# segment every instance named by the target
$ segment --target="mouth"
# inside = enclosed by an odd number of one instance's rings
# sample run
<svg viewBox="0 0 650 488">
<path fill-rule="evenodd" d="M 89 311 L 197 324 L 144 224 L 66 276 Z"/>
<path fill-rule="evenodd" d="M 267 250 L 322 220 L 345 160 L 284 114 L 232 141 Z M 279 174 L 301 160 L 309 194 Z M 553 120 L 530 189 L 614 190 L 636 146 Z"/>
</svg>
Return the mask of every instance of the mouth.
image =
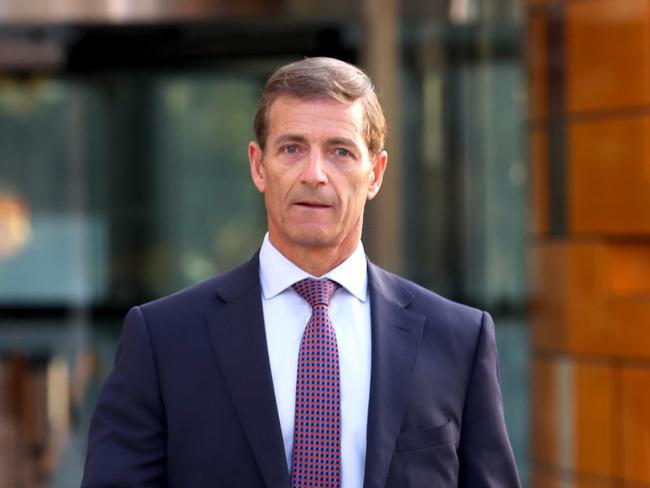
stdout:
<svg viewBox="0 0 650 488">
<path fill-rule="evenodd" d="M 332 206 L 330 205 L 316 201 L 310 201 L 304 200 L 306 201 L 298 201 L 293 204 L 299 207 L 311 209 L 324 209 L 329 208 Z"/>
</svg>

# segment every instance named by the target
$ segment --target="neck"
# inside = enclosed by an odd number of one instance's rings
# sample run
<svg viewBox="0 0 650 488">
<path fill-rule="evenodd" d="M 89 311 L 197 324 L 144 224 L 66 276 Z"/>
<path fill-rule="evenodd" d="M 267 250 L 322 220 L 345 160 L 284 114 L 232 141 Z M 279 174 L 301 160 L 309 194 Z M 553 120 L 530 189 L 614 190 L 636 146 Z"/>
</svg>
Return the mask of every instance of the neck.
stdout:
<svg viewBox="0 0 650 488">
<path fill-rule="evenodd" d="M 281 241 L 276 240 L 273 235 L 269 232 L 269 239 L 275 248 L 294 264 L 313 276 L 319 277 L 336 267 L 352 255 L 358 245 L 359 239 L 351 240 L 333 248 L 325 246 L 283 246 Z"/>
</svg>

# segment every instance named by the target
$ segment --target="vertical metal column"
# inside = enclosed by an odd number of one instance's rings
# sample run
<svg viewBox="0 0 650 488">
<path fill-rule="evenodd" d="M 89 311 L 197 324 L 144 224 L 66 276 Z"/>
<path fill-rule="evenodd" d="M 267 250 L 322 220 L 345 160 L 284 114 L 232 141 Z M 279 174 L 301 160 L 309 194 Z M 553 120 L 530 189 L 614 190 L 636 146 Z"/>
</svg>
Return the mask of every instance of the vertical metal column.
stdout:
<svg viewBox="0 0 650 488">
<path fill-rule="evenodd" d="M 364 67 L 374 82 L 389 125 L 389 131 L 386 147 L 389 155 L 388 166 L 381 190 L 376 200 L 369 205 L 365 233 L 367 246 L 373 260 L 384 267 L 394 272 L 403 272 L 404 231 L 403 227 L 402 168 L 403 162 L 400 157 L 399 76 L 401 69 L 399 51 L 399 12 L 397 0 L 363 0 L 362 15 L 365 29 L 363 42 L 362 61 Z"/>
</svg>

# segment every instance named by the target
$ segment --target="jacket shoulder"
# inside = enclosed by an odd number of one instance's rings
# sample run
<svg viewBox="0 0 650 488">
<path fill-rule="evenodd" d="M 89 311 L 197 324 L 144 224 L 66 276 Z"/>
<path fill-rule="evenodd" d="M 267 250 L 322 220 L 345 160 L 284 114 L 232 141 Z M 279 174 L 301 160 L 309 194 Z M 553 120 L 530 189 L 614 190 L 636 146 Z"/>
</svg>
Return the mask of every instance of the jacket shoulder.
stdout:
<svg viewBox="0 0 650 488">
<path fill-rule="evenodd" d="M 410 280 L 385 270 L 369 262 L 369 268 L 375 281 L 382 281 L 382 287 L 403 290 L 399 293 L 403 298 L 403 305 L 412 310 L 423 314 L 428 317 L 432 315 L 438 317 L 444 317 L 455 322 L 472 323 L 480 325 L 484 311 L 449 299 L 421 285 Z"/>
<path fill-rule="evenodd" d="M 165 316 L 169 314 L 187 313 L 192 310 L 197 311 L 203 311 L 217 300 L 229 301 L 231 299 L 255 286 L 259 286 L 258 257 L 256 253 L 252 259 L 222 274 L 194 284 L 171 294 L 140 305 L 141 309 L 145 315 Z"/>
</svg>

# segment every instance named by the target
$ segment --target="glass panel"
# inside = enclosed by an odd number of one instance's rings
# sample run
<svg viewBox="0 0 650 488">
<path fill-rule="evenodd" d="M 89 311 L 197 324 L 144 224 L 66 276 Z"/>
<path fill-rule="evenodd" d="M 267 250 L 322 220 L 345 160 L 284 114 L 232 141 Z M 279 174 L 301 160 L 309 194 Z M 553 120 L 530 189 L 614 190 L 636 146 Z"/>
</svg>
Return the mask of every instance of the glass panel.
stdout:
<svg viewBox="0 0 650 488">
<path fill-rule="evenodd" d="M 527 310 L 528 293 L 525 237 L 528 229 L 528 179 L 524 142 L 525 106 L 520 13 L 511 2 L 459 2 L 451 2 L 455 13 L 450 22 L 418 19 L 409 23 L 402 90 L 402 139 L 405 188 L 406 257 L 408 274 L 416 281 L 452 299 L 488 310 L 495 319 L 506 418 L 523 485 L 527 486 L 528 449 Z"/>
<path fill-rule="evenodd" d="M 249 259 L 260 244 L 266 224 L 261 198 L 250 181 L 246 150 L 261 82 L 255 74 L 192 73 L 110 74 L 95 77 L 0 81 L 0 306 L 5 312 L 0 315 L 0 453 L 0 485 L 10 487 L 79 487 L 84 460 L 87 428 L 99 388 L 111 368 L 121 321 L 127 308 L 221 272 Z"/>
<path fill-rule="evenodd" d="M 265 223 L 261 200 L 249 179 L 246 149 L 259 86 L 255 79 L 205 74 L 201 76 L 120 76 L 89 81 L 67 80 L 44 80 L 34 84 L 7 82 L 0 85 L 0 211 L 7 232 L 0 256 L 0 302 L 7 304 L 53 303 L 57 305 L 137 302 L 164 294 L 227 269 L 247 259 L 260 244 Z"/>
<path fill-rule="evenodd" d="M 89 211 L 85 196 L 90 158 L 84 145 L 87 141 L 86 134 L 92 131 L 95 119 L 92 112 L 95 95 L 86 87 L 69 85 L 53 80 L 32 80 L 27 83 L 4 79 L 0 83 L 0 227 L 3 231 L 0 255 L 0 303 L 83 303 L 97 300 L 106 292 L 107 234 L 106 222 L 97 212 Z"/>
<path fill-rule="evenodd" d="M 265 226 L 265 214 L 260 196 L 250 180 L 247 153 L 248 142 L 252 137 L 251 125 L 260 87 L 250 80 L 233 78 L 216 81 L 207 76 L 179 77 L 159 79 L 155 91 L 155 156 L 157 171 L 153 182 L 156 213 L 155 232 L 159 240 L 167 244 L 167 255 L 158 257 L 167 260 L 167 266 L 155 266 L 167 275 L 155 278 L 150 285 L 156 294 L 162 294 L 227 270 L 248 258 L 260 244 Z"/>
<path fill-rule="evenodd" d="M 174 72 L 102 71 L 51 79 L 34 76 L 0 79 L 0 308 L 0 484 L 4 486 L 78 486 L 85 449 L 85 437 L 98 386 L 111 368 L 121 321 L 127 308 L 226 270 L 249 258 L 259 245 L 265 226 L 262 200 L 250 182 L 246 152 L 256 100 L 269 69 L 245 59 L 246 45 L 236 55 L 246 69 L 213 70 L 183 67 Z M 404 166 L 405 233 L 407 276 L 451 298 L 486 308 L 495 315 L 507 422 L 525 485 L 527 460 L 527 346 L 524 241 L 526 217 L 527 176 L 523 162 L 523 114 L 520 4 L 514 0 L 458 1 L 437 4 L 413 0 L 404 4 L 410 19 L 403 30 L 401 162 Z M 347 42 L 354 44 L 358 31 L 354 26 Z"/>
</svg>

